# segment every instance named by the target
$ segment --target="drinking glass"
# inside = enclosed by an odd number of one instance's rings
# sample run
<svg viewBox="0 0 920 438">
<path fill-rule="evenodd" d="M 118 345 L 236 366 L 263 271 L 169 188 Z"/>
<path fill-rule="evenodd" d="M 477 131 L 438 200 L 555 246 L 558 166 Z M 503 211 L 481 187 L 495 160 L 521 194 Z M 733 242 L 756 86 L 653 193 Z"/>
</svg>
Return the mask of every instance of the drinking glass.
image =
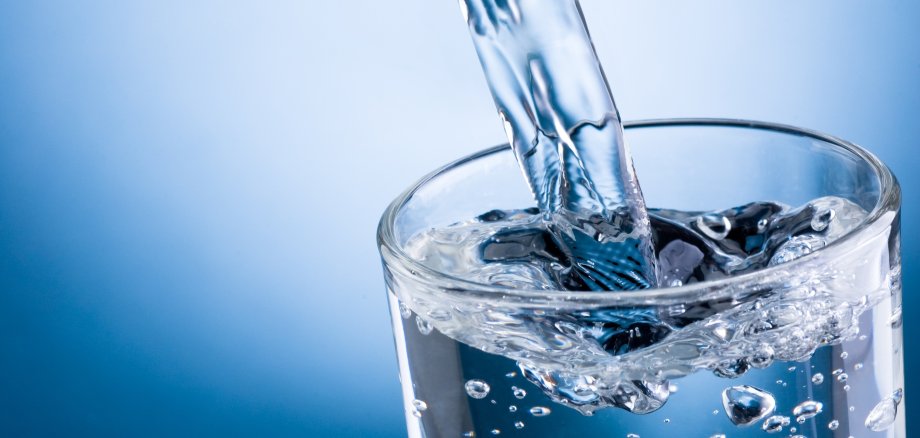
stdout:
<svg viewBox="0 0 920 438">
<path fill-rule="evenodd" d="M 764 437 L 767 429 L 780 427 L 782 436 L 827 437 L 905 437 L 899 220 L 900 189 L 890 170 L 868 151 L 838 138 L 794 127 L 751 121 L 712 119 L 675 119 L 626 123 L 625 134 L 648 207 L 704 212 L 768 200 L 798 207 L 820 197 L 835 196 L 849 200 L 868 212 L 867 218 L 835 241 L 788 262 L 732 277 L 674 287 L 628 292 L 524 290 L 474 282 L 438 270 L 408 255 L 406 243 L 420 232 L 468 220 L 492 210 L 533 208 L 535 204 L 509 146 L 497 146 L 456 161 L 428 174 L 397 198 L 384 213 L 378 230 L 409 437 L 529 436 L 564 437 Z M 657 343 L 620 354 L 598 355 L 583 315 L 627 315 L 648 311 L 665 321 L 682 321 Z M 589 409 L 599 387 L 638 413 L 618 408 Z M 664 391 L 668 401 L 658 408 L 641 405 L 643 396 Z M 744 416 L 759 416 L 750 424 L 735 424 Z"/>
</svg>

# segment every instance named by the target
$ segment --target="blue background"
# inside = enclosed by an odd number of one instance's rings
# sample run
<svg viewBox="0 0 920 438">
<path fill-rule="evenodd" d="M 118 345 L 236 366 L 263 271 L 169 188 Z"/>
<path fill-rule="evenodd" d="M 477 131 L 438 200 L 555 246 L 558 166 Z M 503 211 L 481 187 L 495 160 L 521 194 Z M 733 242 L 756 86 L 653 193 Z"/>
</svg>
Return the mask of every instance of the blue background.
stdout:
<svg viewBox="0 0 920 438">
<path fill-rule="evenodd" d="M 400 436 L 405 434 L 395 358 L 375 242 L 375 225 L 386 204 L 420 175 L 452 159 L 504 140 L 456 0 L 345 1 L 60 1 L 32 0 L 0 2 L 0 435 L 205 435 Z M 719 116 L 768 120 L 818 129 L 863 144 L 892 166 L 904 189 L 905 338 L 915 337 L 920 255 L 917 229 L 920 122 L 920 3 L 907 1 L 765 1 L 643 2 L 583 0 L 583 7 L 624 118 Z M 920 365 L 920 349 L 907 347 L 908 371 Z M 917 377 L 908 373 L 908 395 L 917 387 Z M 910 415 L 920 414 L 920 403 L 907 403 Z"/>
</svg>

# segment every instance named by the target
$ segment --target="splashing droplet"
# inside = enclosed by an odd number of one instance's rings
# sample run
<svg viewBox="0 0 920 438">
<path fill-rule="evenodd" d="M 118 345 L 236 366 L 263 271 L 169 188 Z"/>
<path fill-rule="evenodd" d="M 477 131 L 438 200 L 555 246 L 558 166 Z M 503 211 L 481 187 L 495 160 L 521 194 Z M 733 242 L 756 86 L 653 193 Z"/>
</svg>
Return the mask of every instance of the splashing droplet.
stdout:
<svg viewBox="0 0 920 438">
<path fill-rule="evenodd" d="M 731 223 L 727 217 L 717 213 L 708 213 L 697 217 L 696 224 L 697 229 L 707 236 L 715 240 L 721 240 L 728 236 L 731 230 Z"/>
<path fill-rule="evenodd" d="M 903 396 L 903 389 L 899 389 L 879 402 L 870 412 L 865 421 L 865 426 L 871 430 L 877 432 L 885 430 L 892 426 L 896 418 L 898 406 Z"/>
<path fill-rule="evenodd" d="M 762 427 L 763 430 L 769 433 L 781 432 L 783 428 L 787 426 L 791 423 L 791 419 L 788 417 L 780 415 L 775 415 L 766 419 L 763 424 Z"/>
<path fill-rule="evenodd" d="M 549 415 L 551 413 L 551 409 L 546 407 L 540 406 L 537 406 L 533 407 L 529 410 L 530 414 L 534 416 L 535 417 L 541 417 Z"/>
<path fill-rule="evenodd" d="M 722 394 L 722 403 L 727 416 L 735 425 L 748 425 L 772 413 L 775 408 L 775 399 L 770 393 L 751 386 L 742 385 L 726 388 Z"/>
<path fill-rule="evenodd" d="M 797 423 L 802 424 L 809 419 L 821 413 L 823 409 L 823 403 L 811 400 L 807 400 L 797 405 L 793 410 L 793 414 L 795 417 Z"/>
<path fill-rule="evenodd" d="M 475 399 L 484 399 L 489 393 L 491 388 L 489 384 L 482 380 L 476 379 L 472 379 L 467 381 L 464 386 L 466 391 L 469 396 Z"/>
</svg>

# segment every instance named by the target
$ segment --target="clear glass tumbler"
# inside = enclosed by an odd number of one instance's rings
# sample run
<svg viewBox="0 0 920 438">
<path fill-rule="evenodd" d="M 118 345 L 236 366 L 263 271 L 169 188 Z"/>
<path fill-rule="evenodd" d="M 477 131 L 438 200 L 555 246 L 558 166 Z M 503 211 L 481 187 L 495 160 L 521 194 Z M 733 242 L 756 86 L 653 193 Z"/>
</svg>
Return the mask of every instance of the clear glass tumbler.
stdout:
<svg viewBox="0 0 920 438">
<path fill-rule="evenodd" d="M 709 212 L 757 201 L 776 201 L 795 207 L 824 196 L 843 197 L 868 211 L 867 218 L 834 242 L 790 261 L 750 273 L 677 287 L 629 292 L 584 292 L 511 289 L 457 278 L 409 256 L 404 245 L 417 233 L 479 216 L 487 211 L 530 208 L 535 205 L 509 147 L 501 145 L 456 161 L 428 175 L 396 199 L 383 215 L 378 233 L 396 345 L 409 437 L 533 436 L 562 437 L 751 437 L 774 436 L 833 437 L 905 437 L 899 232 L 900 188 L 888 168 L 869 152 L 840 139 L 793 127 L 748 121 L 695 119 L 633 122 L 626 125 L 626 136 L 649 207 Z M 653 344 L 619 355 L 599 353 L 582 316 L 600 313 L 645 312 L 682 322 Z M 630 408 L 588 409 L 600 394 Z M 662 406 L 648 404 L 649 397 L 667 401 Z"/>
</svg>

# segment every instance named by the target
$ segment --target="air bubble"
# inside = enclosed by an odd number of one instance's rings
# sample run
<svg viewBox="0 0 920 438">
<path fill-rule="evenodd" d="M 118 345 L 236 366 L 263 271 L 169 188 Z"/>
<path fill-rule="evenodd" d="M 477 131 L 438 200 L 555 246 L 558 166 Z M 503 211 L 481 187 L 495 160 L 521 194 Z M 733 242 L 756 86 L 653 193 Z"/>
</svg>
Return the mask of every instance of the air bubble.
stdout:
<svg viewBox="0 0 920 438">
<path fill-rule="evenodd" d="M 491 432 L 492 435 L 499 435 L 501 434 L 501 430 L 499 429 L 492 429 Z"/>
<path fill-rule="evenodd" d="M 526 390 L 519 388 L 515 386 L 512 386 L 512 390 L 514 397 L 518 399 L 522 399 L 526 397 L 527 393 L 526 394 Z"/>
<path fill-rule="evenodd" d="M 517 376 L 517 374 L 515 371 L 511 371 L 511 372 L 505 374 L 505 377 L 509 378 L 513 378 Z"/>
<path fill-rule="evenodd" d="M 437 309 L 427 312 L 427 315 L 430 319 L 438 321 L 449 321 L 451 318 L 451 314 L 447 311 L 443 309 Z"/>
<path fill-rule="evenodd" d="M 838 429 L 839 425 L 839 424 L 838 420 L 833 420 L 829 422 L 828 427 L 829 429 L 833 431 Z"/>
<path fill-rule="evenodd" d="M 516 429 L 523 429 L 525 426 L 524 422 L 520 421 L 516 422 L 515 421 L 514 425 Z"/>
<path fill-rule="evenodd" d="M 726 388 L 722 394 L 722 402 L 727 416 L 735 425 L 748 425 L 772 413 L 775 408 L 775 400 L 772 394 L 754 387 L 745 385 Z"/>
<path fill-rule="evenodd" d="M 626 435 L 626 438 L 641 438 L 640 435 L 632 433 L 630 433 Z"/>
<path fill-rule="evenodd" d="M 766 419 L 763 424 L 762 427 L 763 430 L 769 433 L 781 432 L 783 428 L 787 426 L 791 423 L 791 419 L 788 417 L 780 415 L 775 415 Z"/>
<path fill-rule="evenodd" d="M 714 434 L 709 437 L 711 438 L 726 438 L 726 435 L 724 434 Z"/>
<path fill-rule="evenodd" d="M 513 413 L 517 411 L 518 409 L 516 405 L 510 405 L 508 409 L 509 409 L 509 412 Z"/>
<path fill-rule="evenodd" d="M 848 379 L 848 374 L 846 373 L 842 373 L 837 376 L 837 381 L 843 383 L 847 381 Z"/>
<path fill-rule="evenodd" d="M 468 432 L 464 432 L 462 436 L 465 438 L 475 438 L 476 436 L 476 435 L 475 431 L 466 431 Z"/>
<path fill-rule="evenodd" d="M 793 410 L 793 414 L 795 417 L 797 423 L 802 424 L 809 419 L 821 413 L 823 409 L 823 403 L 811 400 L 807 400 L 796 406 Z"/>
<path fill-rule="evenodd" d="M 541 417 L 549 415 L 551 413 L 551 409 L 547 407 L 540 406 L 537 406 L 533 407 L 529 410 L 530 414 L 534 416 L 535 417 Z"/>
<path fill-rule="evenodd" d="M 402 301 L 398 301 L 398 306 L 399 312 L 402 318 L 407 320 L 411 317 L 412 313 L 408 306 L 404 303 Z"/>
<path fill-rule="evenodd" d="M 412 406 L 412 410 L 411 412 L 413 416 L 420 418 L 422 415 L 422 413 L 428 409 L 427 403 L 421 400 L 415 399 L 411 402 Z"/>
<path fill-rule="evenodd" d="M 432 325 L 427 321 L 419 316 L 416 316 L 416 321 L 418 330 L 422 335 L 426 335 L 430 334 L 433 329 Z"/>
<path fill-rule="evenodd" d="M 665 418 L 663 421 L 664 424 L 668 424 L 672 421 L 669 418 Z"/>
<path fill-rule="evenodd" d="M 477 379 L 473 379 L 466 382 L 464 386 L 466 391 L 469 396 L 475 399 L 484 399 L 489 393 L 491 389 L 489 384 L 482 380 Z"/>
<path fill-rule="evenodd" d="M 820 232 L 825 230 L 828 226 L 834 219 L 836 215 L 836 211 L 833 209 L 828 209 L 817 212 L 811 221 L 811 227 L 816 231 Z"/>
<path fill-rule="evenodd" d="M 892 313 L 889 319 L 889 323 L 892 328 L 900 328 L 903 323 L 902 310 L 901 306 L 897 306 Z"/>
<path fill-rule="evenodd" d="M 858 363 L 854 365 L 854 370 L 858 371 L 862 369 L 864 365 L 862 363 Z"/>
<path fill-rule="evenodd" d="M 870 412 L 865 421 L 865 426 L 871 430 L 877 432 L 885 430 L 892 426 L 896 418 L 898 406 L 903 396 L 903 389 L 899 389 L 879 402 Z"/>
</svg>

